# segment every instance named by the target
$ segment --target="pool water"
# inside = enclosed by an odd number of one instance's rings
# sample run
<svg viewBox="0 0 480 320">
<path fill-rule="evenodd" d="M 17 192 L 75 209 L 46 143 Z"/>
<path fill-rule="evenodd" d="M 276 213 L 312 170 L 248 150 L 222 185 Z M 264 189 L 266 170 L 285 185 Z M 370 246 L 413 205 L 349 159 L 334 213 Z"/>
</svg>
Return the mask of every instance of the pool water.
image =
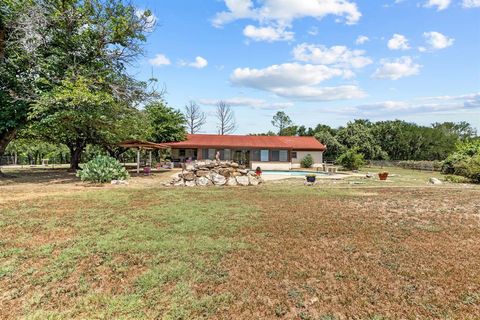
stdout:
<svg viewBox="0 0 480 320">
<path fill-rule="evenodd" d="M 326 173 L 325 172 L 305 171 L 290 171 L 284 170 L 286 171 L 280 170 L 269 170 L 267 171 L 263 171 L 262 174 L 265 175 L 280 175 L 299 176 L 304 176 L 308 174 L 322 175 L 326 175 Z"/>
</svg>

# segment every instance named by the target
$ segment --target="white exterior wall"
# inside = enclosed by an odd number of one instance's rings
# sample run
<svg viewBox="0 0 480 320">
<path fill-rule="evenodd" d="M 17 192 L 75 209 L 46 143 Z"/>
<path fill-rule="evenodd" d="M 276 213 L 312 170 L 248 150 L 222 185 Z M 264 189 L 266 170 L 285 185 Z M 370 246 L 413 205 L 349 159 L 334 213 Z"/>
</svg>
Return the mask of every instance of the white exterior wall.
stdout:
<svg viewBox="0 0 480 320">
<path fill-rule="evenodd" d="M 297 156 L 298 157 L 290 159 L 292 160 L 292 168 L 300 168 L 302 159 L 308 154 L 309 154 L 313 157 L 314 163 L 311 167 L 322 167 L 323 159 L 323 151 L 295 151 L 297 152 Z"/>
<path fill-rule="evenodd" d="M 250 163 L 251 169 L 255 170 L 258 166 L 259 167 L 263 170 L 289 170 L 292 168 L 292 164 L 289 162 L 267 162 L 255 161 L 251 161 Z"/>
</svg>

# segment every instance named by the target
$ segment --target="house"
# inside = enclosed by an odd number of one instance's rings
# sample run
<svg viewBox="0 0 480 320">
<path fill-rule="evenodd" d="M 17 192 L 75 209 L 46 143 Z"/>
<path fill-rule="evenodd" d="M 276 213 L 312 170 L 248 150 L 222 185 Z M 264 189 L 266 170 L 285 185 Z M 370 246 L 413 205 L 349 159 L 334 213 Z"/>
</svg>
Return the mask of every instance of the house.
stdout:
<svg viewBox="0 0 480 320">
<path fill-rule="evenodd" d="M 259 166 L 262 170 L 289 170 L 295 168 L 300 168 L 302 159 L 309 153 L 314 159 L 313 167 L 318 167 L 322 165 L 323 159 L 323 153 L 327 148 L 313 137 L 281 136 L 257 136 L 235 135 L 193 134 L 189 134 L 186 141 L 166 143 L 171 149 L 172 153 L 172 160 L 175 162 L 183 162 L 190 159 L 191 160 L 214 159 L 217 152 L 220 152 L 220 160 L 231 160 L 254 169 Z"/>
</svg>

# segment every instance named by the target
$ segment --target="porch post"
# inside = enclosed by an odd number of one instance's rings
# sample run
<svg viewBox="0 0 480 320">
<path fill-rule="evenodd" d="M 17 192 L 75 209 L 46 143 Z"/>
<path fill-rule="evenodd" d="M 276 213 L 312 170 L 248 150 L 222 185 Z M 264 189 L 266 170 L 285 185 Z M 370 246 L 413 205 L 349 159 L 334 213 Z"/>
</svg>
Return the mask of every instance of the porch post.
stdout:
<svg viewBox="0 0 480 320">
<path fill-rule="evenodd" d="M 150 149 L 149 154 L 149 166 L 152 167 L 152 152 Z"/>
<path fill-rule="evenodd" d="M 140 172 L 140 148 L 137 148 L 137 174 L 141 173 Z"/>
</svg>

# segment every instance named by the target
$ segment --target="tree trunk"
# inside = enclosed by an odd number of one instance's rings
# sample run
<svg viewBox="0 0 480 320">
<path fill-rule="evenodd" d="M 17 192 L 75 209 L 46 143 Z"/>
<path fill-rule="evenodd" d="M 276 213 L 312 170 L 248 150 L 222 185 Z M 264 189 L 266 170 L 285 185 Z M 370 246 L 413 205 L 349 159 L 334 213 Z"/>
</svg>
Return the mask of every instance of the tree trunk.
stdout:
<svg viewBox="0 0 480 320">
<path fill-rule="evenodd" d="M 75 171 L 79 169 L 79 165 L 81 158 L 82 152 L 83 154 L 84 146 L 82 145 L 77 145 L 74 147 L 70 148 L 70 171 Z"/>
<path fill-rule="evenodd" d="M 17 132 L 17 129 L 14 128 L 6 131 L 0 135 L 0 162 L 4 155 L 6 148 L 8 145 L 14 138 Z M 3 174 L 1 171 L 1 165 L 0 167 L 0 176 L 4 175 Z"/>
</svg>

